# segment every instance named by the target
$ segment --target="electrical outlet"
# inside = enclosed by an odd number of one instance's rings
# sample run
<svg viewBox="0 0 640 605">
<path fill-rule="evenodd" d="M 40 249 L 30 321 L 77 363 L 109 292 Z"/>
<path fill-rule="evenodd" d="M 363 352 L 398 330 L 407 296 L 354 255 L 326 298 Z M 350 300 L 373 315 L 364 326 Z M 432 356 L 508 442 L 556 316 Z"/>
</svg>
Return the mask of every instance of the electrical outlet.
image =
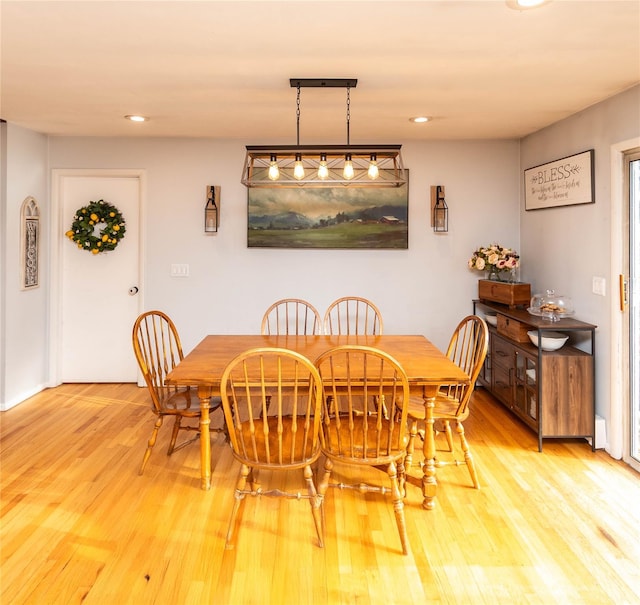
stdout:
<svg viewBox="0 0 640 605">
<path fill-rule="evenodd" d="M 606 281 L 604 277 L 592 277 L 592 293 L 602 296 L 606 296 Z"/>
</svg>

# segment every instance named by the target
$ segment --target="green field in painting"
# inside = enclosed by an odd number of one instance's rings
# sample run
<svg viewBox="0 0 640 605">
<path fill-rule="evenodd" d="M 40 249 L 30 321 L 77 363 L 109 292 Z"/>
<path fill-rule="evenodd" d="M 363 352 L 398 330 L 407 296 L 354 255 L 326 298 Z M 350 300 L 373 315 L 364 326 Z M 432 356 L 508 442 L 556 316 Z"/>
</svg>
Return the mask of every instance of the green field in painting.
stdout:
<svg viewBox="0 0 640 605">
<path fill-rule="evenodd" d="M 406 249 L 408 245 L 408 228 L 407 224 L 393 225 L 377 223 L 366 223 L 360 224 L 346 223 L 322 228 L 289 230 L 248 230 L 248 247 L 306 248 L 353 248 Z"/>
</svg>

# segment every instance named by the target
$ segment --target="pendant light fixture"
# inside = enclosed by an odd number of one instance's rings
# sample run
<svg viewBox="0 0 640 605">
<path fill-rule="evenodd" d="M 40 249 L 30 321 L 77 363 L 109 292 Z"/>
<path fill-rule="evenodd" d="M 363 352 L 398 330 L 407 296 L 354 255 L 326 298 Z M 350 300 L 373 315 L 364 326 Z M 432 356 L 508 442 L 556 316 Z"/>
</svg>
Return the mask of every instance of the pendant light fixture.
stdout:
<svg viewBox="0 0 640 605">
<path fill-rule="evenodd" d="M 289 85 L 297 89 L 296 106 L 296 145 L 247 146 L 241 182 L 249 187 L 331 187 L 339 185 L 353 187 L 399 187 L 407 182 L 399 145 L 350 145 L 350 134 L 351 89 L 356 87 L 358 79 L 310 79 L 292 78 Z M 301 91 L 302 87 L 346 88 L 346 145 L 300 145 L 300 107 Z"/>
</svg>

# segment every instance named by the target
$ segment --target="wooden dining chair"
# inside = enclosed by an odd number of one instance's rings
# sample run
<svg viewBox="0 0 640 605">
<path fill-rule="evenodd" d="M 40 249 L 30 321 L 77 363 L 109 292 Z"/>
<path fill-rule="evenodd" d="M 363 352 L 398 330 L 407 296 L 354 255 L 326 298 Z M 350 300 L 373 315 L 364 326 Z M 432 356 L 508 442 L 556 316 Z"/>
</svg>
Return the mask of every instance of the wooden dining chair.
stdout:
<svg viewBox="0 0 640 605">
<path fill-rule="evenodd" d="M 323 323 L 325 334 L 332 335 L 381 335 L 383 331 L 383 322 L 381 312 L 370 300 L 360 297 L 346 296 L 333 301 L 326 310 Z"/>
<path fill-rule="evenodd" d="M 324 498 L 329 486 L 354 489 L 362 493 L 375 492 L 386 494 L 390 492 L 403 554 L 408 554 L 408 542 L 403 500 L 405 477 L 404 461 L 408 435 L 406 430 L 407 408 L 405 404 L 409 398 L 409 383 L 405 372 L 398 362 L 383 351 L 366 346 L 344 345 L 327 351 L 318 357 L 316 363 L 322 379 L 324 404 L 322 431 L 322 451 L 325 457 L 324 472 L 318 483 L 318 492 Z M 390 487 L 371 485 L 361 482 L 351 485 L 340 483 L 329 483 L 335 462 L 347 464 L 356 469 L 367 467 L 383 468 L 387 473 Z"/>
<path fill-rule="evenodd" d="M 225 548 L 232 549 L 236 522 L 240 506 L 246 495 L 276 496 L 309 500 L 319 546 L 324 547 L 324 535 L 322 523 L 322 500 L 317 491 L 313 478 L 312 465 L 320 456 L 321 382 L 317 369 L 306 357 L 291 350 L 265 347 L 251 349 L 240 354 L 228 364 L 222 376 L 220 389 L 224 413 L 233 454 L 241 466 L 235 489 L 235 498 L 227 532 Z M 286 492 L 276 489 L 263 491 L 260 485 L 258 472 L 263 469 L 278 471 L 302 469 L 307 494 Z"/>
<path fill-rule="evenodd" d="M 447 350 L 447 356 L 463 370 L 470 378 L 470 384 L 454 384 L 442 386 L 436 398 L 433 411 L 434 425 L 442 424 L 450 453 L 454 450 L 450 422 L 455 423 L 464 460 L 443 461 L 437 458 L 435 463 L 437 467 L 453 464 L 457 465 L 466 464 L 475 488 L 479 489 L 480 485 L 474 463 L 465 434 L 463 424 L 469 414 L 469 403 L 477 379 L 487 354 L 488 344 L 488 331 L 485 321 L 477 316 L 471 315 L 464 318 L 455 329 Z M 419 434 L 418 425 L 425 420 L 424 400 L 419 397 L 412 397 L 409 401 L 408 412 L 410 435 L 407 451 L 407 468 L 410 468 L 414 452 L 415 438 Z"/>
<path fill-rule="evenodd" d="M 327 309 L 324 316 L 324 333 L 331 335 L 359 335 L 379 335 L 383 333 L 383 320 L 380 310 L 370 301 L 364 298 L 352 296 L 346 296 L 332 302 Z"/>
<path fill-rule="evenodd" d="M 277 301 L 270 306 L 264 314 L 261 327 L 261 334 L 266 335 L 317 335 L 321 333 L 322 321 L 320 314 L 312 304 L 304 300 L 295 298 L 289 298 Z"/>
<path fill-rule="evenodd" d="M 149 391 L 152 411 L 157 418 L 138 473 L 142 475 L 157 439 L 158 433 L 166 417 L 173 417 L 174 421 L 172 433 L 167 453 L 168 456 L 197 439 L 199 435 L 199 423 L 201 411 L 197 390 L 189 387 L 165 386 L 164 382 L 167 375 L 184 357 L 178 332 L 172 320 L 164 312 L 153 310 L 141 314 L 136 320 L 133 327 L 132 341 L 135 356 Z M 197 433 L 194 437 L 178 445 L 176 443 L 180 431 Z M 212 398 L 209 409 L 214 410 L 222 404 L 220 398 Z"/>
</svg>

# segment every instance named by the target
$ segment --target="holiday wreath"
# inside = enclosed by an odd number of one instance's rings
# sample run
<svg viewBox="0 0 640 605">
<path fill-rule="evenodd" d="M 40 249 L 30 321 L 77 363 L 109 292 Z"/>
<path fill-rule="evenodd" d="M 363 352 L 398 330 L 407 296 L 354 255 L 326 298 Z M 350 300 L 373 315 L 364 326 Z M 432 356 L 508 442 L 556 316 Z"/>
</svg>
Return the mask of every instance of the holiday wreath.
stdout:
<svg viewBox="0 0 640 605">
<path fill-rule="evenodd" d="M 78 248 L 90 251 L 94 254 L 115 249 L 119 242 L 124 236 L 126 231 L 125 222 L 122 214 L 117 208 L 101 199 L 97 201 L 92 201 L 86 206 L 79 208 L 76 212 L 70 229 L 66 232 L 66 236 L 77 244 Z"/>
</svg>

